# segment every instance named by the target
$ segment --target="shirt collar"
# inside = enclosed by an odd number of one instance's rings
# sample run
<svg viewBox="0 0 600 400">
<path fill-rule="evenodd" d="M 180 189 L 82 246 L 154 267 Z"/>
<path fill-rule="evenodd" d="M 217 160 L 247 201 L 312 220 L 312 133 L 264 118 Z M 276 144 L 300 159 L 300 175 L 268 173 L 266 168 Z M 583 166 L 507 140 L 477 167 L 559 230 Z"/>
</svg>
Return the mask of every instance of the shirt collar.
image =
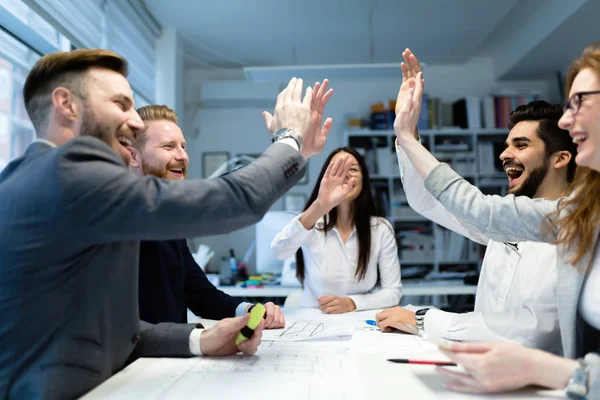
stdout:
<svg viewBox="0 0 600 400">
<path fill-rule="evenodd" d="M 32 143 L 43 143 L 53 148 L 54 148 L 58 147 L 55 143 L 42 138 L 38 138 L 34 140 L 33 139 Z"/>
</svg>

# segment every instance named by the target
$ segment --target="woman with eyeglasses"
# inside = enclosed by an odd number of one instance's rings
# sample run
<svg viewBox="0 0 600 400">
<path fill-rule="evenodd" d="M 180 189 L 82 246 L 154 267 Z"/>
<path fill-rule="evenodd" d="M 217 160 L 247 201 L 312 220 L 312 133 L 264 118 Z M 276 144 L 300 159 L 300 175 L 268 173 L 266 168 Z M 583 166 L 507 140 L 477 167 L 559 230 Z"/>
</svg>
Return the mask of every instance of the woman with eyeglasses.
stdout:
<svg viewBox="0 0 600 400">
<path fill-rule="evenodd" d="M 600 223 L 600 47 L 594 43 L 584 51 L 580 58 L 571 63 L 566 79 L 566 92 L 568 97 L 559 126 L 568 131 L 574 142 L 578 144 L 576 160 L 578 167 L 571 196 L 554 201 L 511 196 L 485 196 L 476 188 L 460 177 L 445 164 L 441 164 L 414 139 L 413 130 L 420 111 L 423 86 L 423 74 L 415 69 L 416 59 L 413 55 L 407 63 L 411 84 L 399 91 L 397 116 L 394 124 L 398 142 L 425 181 L 426 188 L 454 215 L 496 241 L 541 241 L 557 243 L 561 259 L 547 268 L 557 268 L 558 284 L 556 296 L 564 357 L 510 343 L 455 343 L 446 349 L 449 357 L 463 367 L 464 371 L 439 367 L 440 372 L 451 379 L 446 386 L 456 391 L 469 392 L 499 392 L 513 390 L 529 385 L 537 385 L 554 389 L 565 389 L 568 397 L 576 399 L 600 399 L 600 249 L 599 243 Z"/>
<path fill-rule="evenodd" d="M 300 307 L 318 307 L 325 313 L 342 313 L 358 310 L 388 307 L 398 304 L 401 296 L 401 280 L 397 246 L 393 228 L 387 220 L 378 216 L 371 192 L 370 179 L 364 158 L 352 147 L 343 147 L 334 150 L 327 158 L 315 186 L 303 212 L 286 226 L 274 239 L 271 246 L 277 258 L 284 259 L 296 255 L 296 276 L 303 285 L 303 294 Z M 379 279 L 381 286 L 380 291 L 372 292 Z"/>
</svg>

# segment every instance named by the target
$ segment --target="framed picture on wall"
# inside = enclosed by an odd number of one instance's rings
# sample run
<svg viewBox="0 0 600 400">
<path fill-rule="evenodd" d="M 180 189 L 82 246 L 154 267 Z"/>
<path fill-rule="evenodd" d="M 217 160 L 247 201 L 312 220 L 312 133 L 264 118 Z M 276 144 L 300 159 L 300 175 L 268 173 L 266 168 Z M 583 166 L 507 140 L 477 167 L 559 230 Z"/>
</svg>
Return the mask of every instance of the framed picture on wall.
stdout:
<svg viewBox="0 0 600 400">
<path fill-rule="evenodd" d="M 290 193 L 285 195 L 283 201 L 284 211 L 293 212 L 298 212 L 298 213 L 302 212 L 307 200 L 306 194 L 300 193 Z"/>
<path fill-rule="evenodd" d="M 229 161 L 230 156 L 229 152 L 204 152 L 202 156 L 202 178 L 209 178 L 212 174 Z M 229 167 L 222 172 L 224 173 L 229 171 Z"/>
</svg>

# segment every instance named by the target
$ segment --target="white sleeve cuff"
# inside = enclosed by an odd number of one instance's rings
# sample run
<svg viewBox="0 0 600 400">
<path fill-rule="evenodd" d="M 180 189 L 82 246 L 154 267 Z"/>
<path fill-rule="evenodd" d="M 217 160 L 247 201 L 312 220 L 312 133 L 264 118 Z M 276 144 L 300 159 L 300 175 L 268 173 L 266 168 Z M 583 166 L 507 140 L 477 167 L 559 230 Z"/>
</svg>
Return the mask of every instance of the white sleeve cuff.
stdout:
<svg viewBox="0 0 600 400">
<path fill-rule="evenodd" d="M 456 314 L 443 311 L 435 308 L 430 308 L 426 313 L 424 317 L 424 329 L 427 334 L 437 338 L 447 338 L 449 328 L 452 324 L 453 319 Z"/>
<path fill-rule="evenodd" d="M 236 317 L 244 316 L 246 314 L 246 310 L 248 306 L 252 305 L 252 303 L 246 302 L 242 302 L 236 307 L 235 314 Z"/>
<path fill-rule="evenodd" d="M 191 331 L 189 338 L 189 343 L 190 353 L 196 356 L 201 356 L 203 355 L 201 350 L 200 341 L 200 336 L 204 329 L 195 329 Z"/>
<path fill-rule="evenodd" d="M 296 151 L 300 151 L 300 150 L 297 143 L 293 138 L 288 137 L 280 140 L 278 142 L 287 144 L 288 145 L 295 149 Z"/>
</svg>

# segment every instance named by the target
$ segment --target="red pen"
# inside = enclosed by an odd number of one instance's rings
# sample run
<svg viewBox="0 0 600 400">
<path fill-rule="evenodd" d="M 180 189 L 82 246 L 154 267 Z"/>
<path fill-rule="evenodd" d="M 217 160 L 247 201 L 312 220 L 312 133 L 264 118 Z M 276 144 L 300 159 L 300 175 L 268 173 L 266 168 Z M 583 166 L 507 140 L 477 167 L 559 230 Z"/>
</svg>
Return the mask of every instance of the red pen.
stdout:
<svg viewBox="0 0 600 400">
<path fill-rule="evenodd" d="M 394 363 L 413 364 L 427 365 L 444 366 L 457 366 L 457 364 L 453 362 L 449 361 L 424 360 L 406 359 L 390 359 L 386 360 Z"/>
</svg>

